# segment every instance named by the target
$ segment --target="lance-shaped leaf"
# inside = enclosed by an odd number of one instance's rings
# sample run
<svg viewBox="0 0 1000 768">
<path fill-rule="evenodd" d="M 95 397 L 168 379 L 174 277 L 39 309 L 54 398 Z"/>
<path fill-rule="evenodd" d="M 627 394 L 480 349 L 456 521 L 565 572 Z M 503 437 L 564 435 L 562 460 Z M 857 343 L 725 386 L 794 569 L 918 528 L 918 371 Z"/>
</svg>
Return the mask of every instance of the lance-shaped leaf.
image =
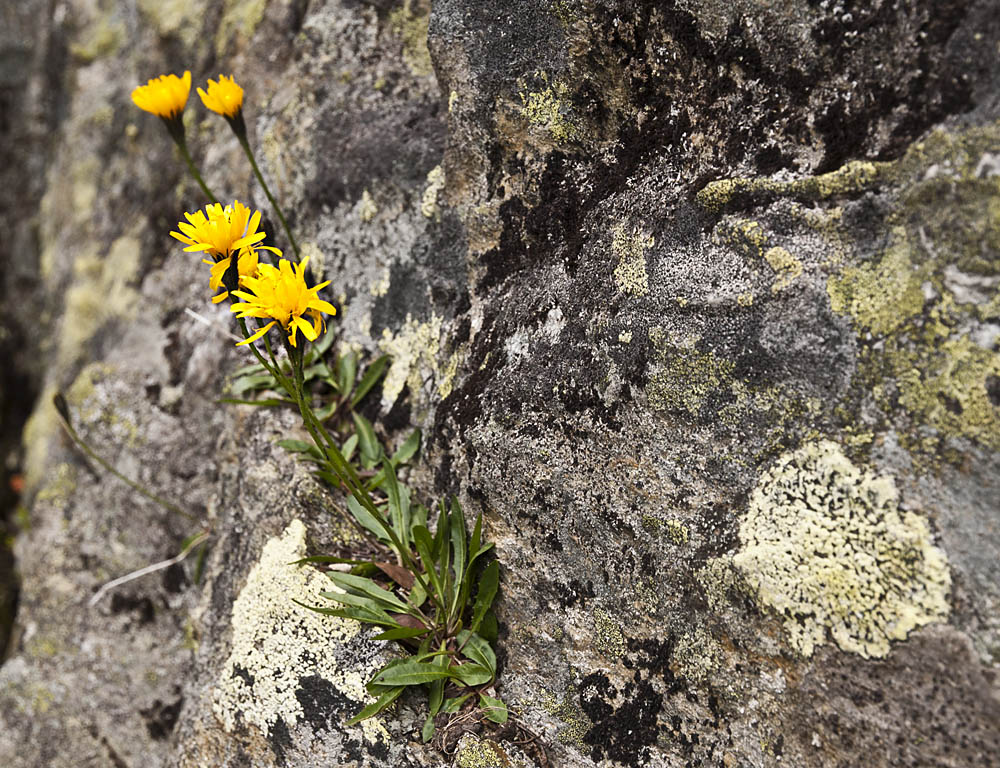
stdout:
<svg viewBox="0 0 1000 768">
<path fill-rule="evenodd" d="M 332 582 L 343 589 L 353 591 L 369 597 L 380 603 L 405 613 L 410 610 L 406 603 L 393 593 L 375 584 L 371 579 L 335 571 L 330 571 L 326 575 Z"/>
<path fill-rule="evenodd" d="M 498 699 L 487 696 L 483 694 L 479 694 L 480 705 L 489 720 L 501 724 L 505 723 L 508 718 L 508 711 L 504 702 Z"/>
<path fill-rule="evenodd" d="M 356 407 L 384 373 L 389 362 L 389 356 L 381 356 L 372 363 L 368 367 L 360 382 L 355 390 L 350 403 L 352 408 Z"/>
<path fill-rule="evenodd" d="M 451 670 L 434 663 L 409 661 L 381 671 L 373 678 L 372 683 L 378 685 L 418 685 L 453 676 Z"/>
<path fill-rule="evenodd" d="M 356 715 L 346 722 L 346 726 L 354 725 L 377 714 L 393 703 L 402 693 L 405 689 L 405 686 L 396 686 L 386 690 L 380 695 L 376 701 L 366 706 Z"/>
<path fill-rule="evenodd" d="M 493 679 L 493 673 L 487 668 L 479 664 L 473 663 L 450 667 L 452 675 L 466 685 L 472 687 L 485 684 L 489 682 Z"/>
<path fill-rule="evenodd" d="M 458 639 L 463 655 L 487 668 L 495 675 L 496 669 L 496 659 L 495 654 L 488 642 L 477 634 L 468 630 L 462 630 L 458 635 Z"/>
<path fill-rule="evenodd" d="M 478 591 L 473 610 L 473 616 L 469 628 L 473 633 L 478 629 L 486 613 L 492 605 L 497 592 L 499 581 L 499 568 L 496 560 L 492 560 L 484 569 L 479 581 Z"/>
</svg>

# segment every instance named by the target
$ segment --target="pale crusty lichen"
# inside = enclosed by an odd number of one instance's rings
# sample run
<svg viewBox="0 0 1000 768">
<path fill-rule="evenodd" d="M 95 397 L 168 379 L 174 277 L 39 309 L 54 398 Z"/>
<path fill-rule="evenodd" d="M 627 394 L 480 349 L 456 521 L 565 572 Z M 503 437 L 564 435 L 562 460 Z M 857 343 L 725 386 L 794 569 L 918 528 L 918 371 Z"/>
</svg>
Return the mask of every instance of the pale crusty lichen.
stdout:
<svg viewBox="0 0 1000 768">
<path fill-rule="evenodd" d="M 696 685 L 704 684 L 723 664 L 723 648 L 704 627 L 699 626 L 685 633 L 678 639 L 672 654 L 672 665 L 677 673 Z"/>
<path fill-rule="evenodd" d="M 362 197 L 358 205 L 358 214 L 361 221 L 367 223 L 374 219 L 378 212 L 378 208 L 369 190 L 365 188 L 362 193 Z"/>
<path fill-rule="evenodd" d="M 803 273 L 803 264 L 786 249 L 781 247 L 772 247 L 763 254 L 765 259 L 777 276 L 771 287 L 772 293 L 777 293 L 790 285 L 792 281 Z"/>
<path fill-rule="evenodd" d="M 903 640 L 912 629 L 947 617 L 950 576 L 944 552 L 932 545 L 928 524 L 919 514 L 899 509 L 897 491 L 893 479 L 857 468 L 834 442 L 825 440 L 808 444 L 784 456 L 759 479 L 740 529 L 741 550 L 732 558 L 762 603 L 781 615 L 792 646 L 806 657 L 830 635 L 841 649 L 868 657 L 882 657 L 889 653 L 891 640 Z"/>
<path fill-rule="evenodd" d="M 608 658 L 617 658 L 623 655 L 626 649 L 626 642 L 619 623 L 605 610 L 598 608 L 593 611 L 594 626 L 596 634 L 596 646 L 599 652 Z"/>
<path fill-rule="evenodd" d="M 654 244 L 654 237 L 637 229 L 628 234 L 622 224 L 614 229 L 612 244 L 612 252 L 619 260 L 614 272 L 614 281 L 620 292 L 636 296 L 645 296 L 649 291 L 645 254 Z"/>
<path fill-rule="evenodd" d="M 505 768 L 512 765 L 507 755 L 494 741 L 487 739 L 481 739 L 476 735 L 469 733 L 463 736 L 455 755 L 454 764 L 460 768 Z"/>
<path fill-rule="evenodd" d="M 421 212 L 424 217 L 429 218 L 434 218 L 439 215 L 438 198 L 440 192 L 444 189 L 446 181 L 445 175 L 442 167 L 439 165 L 433 168 L 427 175 L 427 185 L 424 190 L 421 202 Z"/>
<path fill-rule="evenodd" d="M 391 356 L 392 361 L 383 383 L 383 401 L 390 404 L 395 402 L 405 385 L 409 384 L 411 390 L 415 392 L 421 390 L 427 371 L 438 379 L 439 391 L 442 386 L 450 392 L 450 384 L 445 385 L 447 371 L 442 372 L 437 360 L 442 330 L 442 318 L 433 314 L 426 322 L 416 321 L 409 314 L 403 326 L 395 335 L 386 328 L 379 343 L 380 350 Z M 458 371 L 456 362 L 454 370 Z"/>
<path fill-rule="evenodd" d="M 357 639 L 361 626 L 355 621 L 320 615 L 294 603 L 293 598 L 305 603 L 324 604 L 320 592 L 333 590 L 332 584 L 320 573 L 312 568 L 291 566 L 291 562 L 306 555 L 306 528 L 300 520 L 293 520 L 279 537 L 272 538 L 265 544 L 259 561 L 250 572 L 245 585 L 234 602 L 232 617 L 233 635 L 231 652 L 220 673 L 213 692 L 213 710 L 228 733 L 237 727 L 238 722 L 255 725 L 268 735 L 280 719 L 290 730 L 305 715 L 296 693 L 302 677 L 318 676 L 330 682 L 347 697 L 361 702 L 365 699 L 364 682 L 375 669 L 341 668 L 336 646 Z M 386 740 L 389 736 L 377 719 L 362 723 L 364 735 L 370 740 Z"/>
</svg>

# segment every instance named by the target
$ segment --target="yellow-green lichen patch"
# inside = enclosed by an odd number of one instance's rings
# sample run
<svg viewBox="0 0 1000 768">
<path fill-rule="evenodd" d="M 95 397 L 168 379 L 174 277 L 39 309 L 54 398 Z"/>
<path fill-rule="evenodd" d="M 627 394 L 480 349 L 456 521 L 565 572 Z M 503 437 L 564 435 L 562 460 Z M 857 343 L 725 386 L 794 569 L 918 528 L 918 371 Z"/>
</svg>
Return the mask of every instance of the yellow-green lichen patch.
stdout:
<svg viewBox="0 0 1000 768">
<path fill-rule="evenodd" d="M 567 725 L 557 733 L 557 738 L 561 743 L 574 745 L 578 747 L 583 746 L 583 737 L 593 724 L 579 704 L 577 687 L 570 685 L 566 689 L 561 701 L 552 693 L 542 689 L 539 703 L 544 710 L 563 721 Z"/>
<path fill-rule="evenodd" d="M 391 29 L 403 42 L 403 59 L 412 74 L 418 77 L 425 77 L 433 75 L 433 64 L 427 46 L 427 36 L 429 24 L 429 9 L 423 8 L 414 11 L 413 5 L 419 5 L 408 0 L 404 0 L 403 5 L 390 13 L 388 20 Z"/>
<path fill-rule="evenodd" d="M 679 521 L 674 519 L 667 519 L 664 524 L 667 536 L 673 544 L 680 546 L 688 544 L 689 538 L 689 531 L 688 527 Z"/>
<path fill-rule="evenodd" d="M 421 211 L 422 215 L 428 218 L 434 218 L 439 215 L 438 198 L 440 192 L 444 189 L 446 181 L 444 171 L 440 165 L 432 169 L 427 176 L 427 185 L 424 190 L 421 202 Z"/>
<path fill-rule="evenodd" d="M 771 287 L 772 293 L 777 293 L 790 285 L 793 280 L 801 275 L 803 271 L 803 264 L 787 250 L 781 247 L 772 247 L 763 254 L 765 259 L 777 276 Z"/>
<path fill-rule="evenodd" d="M 734 367 L 733 361 L 718 358 L 712 352 L 701 352 L 694 347 L 698 339 L 673 339 L 659 327 L 649 329 L 649 336 L 656 349 L 657 364 L 652 368 L 646 392 L 649 404 L 654 410 L 667 411 L 686 411 L 693 415 L 697 414 L 705 400 L 710 394 L 727 385 L 731 378 Z"/>
<path fill-rule="evenodd" d="M 215 41 L 216 53 L 219 57 L 223 56 L 227 47 L 235 38 L 242 45 L 248 42 L 263 19 L 266 11 L 268 0 L 225 0 L 222 16 L 218 24 Z"/>
<path fill-rule="evenodd" d="M 735 178 L 718 180 L 709 183 L 696 194 L 696 201 L 708 210 L 718 211 L 737 198 L 745 195 L 756 196 L 776 196 L 793 197 L 813 201 L 824 200 L 833 197 L 862 191 L 873 186 L 891 170 L 891 164 L 865 161 L 851 161 L 840 168 L 827 173 L 798 180 L 785 182 L 764 178 Z"/>
<path fill-rule="evenodd" d="M 890 344 L 889 355 L 898 391 L 898 403 L 920 423 L 931 426 L 946 436 L 961 436 L 973 439 L 996 450 L 1000 450 L 1000 408 L 991 397 L 990 385 L 1000 377 L 1000 353 L 980 348 L 965 335 L 936 345 L 897 349 Z M 886 408 L 890 405 L 884 392 L 879 400 L 885 400 Z"/>
<path fill-rule="evenodd" d="M 187 46 L 192 45 L 201 37 L 204 8 L 204 3 L 199 0 L 139 0 L 139 8 L 161 37 L 176 36 Z"/>
<path fill-rule="evenodd" d="M 827 289 L 834 312 L 850 315 L 859 327 L 880 336 L 890 333 L 911 317 L 921 312 L 925 298 L 921 289 L 924 273 L 912 264 L 911 250 L 904 231 L 898 228 L 893 231 L 893 241 L 876 263 L 860 267 L 848 267 L 828 280 Z"/>
<path fill-rule="evenodd" d="M 537 73 L 544 87 L 538 90 L 521 90 L 520 95 L 522 113 L 530 125 L 544 131 L 557 143 L 565 143 L 577 136 L 577 130 L 572 121 L 572 109 L 569 99 L 570 90 L 564 82 L 558 79 L 550 82 L 546 72 Z"/>
<path fill-rule="evenodd" d="M 677 673 L 696 685 L 704 684 L 711 675 L 721 667 L 723 662 L 723 649 L 715 639 L 704 627 L 699 626 L 683 634 L 678 640 L 673 650 L 672 665 Z"/>
<path fill-rule="evenodd" d="M 631 233 L 626 233 L 624 225 L 619 225 L 614 231 L 612 243 L 612 253 L 619 258 L 614 273 L 614 281 L 620 292 L 636 296 L 645 296 L 648 292 L 648 275 L 646 265 L 645 254 L 654 244 L 654 237 L 635 228 Z"/>
<path fill-rule="evenodd" d="M 617 658 L 623 655 L 626 649 L 626 642 L 619 623 L 607 612 L 599 608 L 594 610 L 593 616 L 597 650 L 607 658 Z"/>
<path fill-rule="evenodd" d="M 889 653 L 891 640 L 903 640 L 912 629 L 947 617 L 950 576 L 944 552 L 932 545 L 928 524 L 921 516 L 898 508 L 898 495 L 893 479 L 856 468 L 833 441 L 818 441 L 783 456 L 760 479 L 752 495 L 749 510 L 740 527 L 741 550 L 732 558 L 762 602 L 782 617 L 791 645 L 806 657 L 830 635 L 841 649 L 868 657 L 882 657 Z"/>
<path fill-rule="evenodd" d="M 379 343 L 380 350 L 391 356 L 392 361 L 383 383 L 383 398 L 386 403 L 394 403 L 405 385 L 409 384 L 411 391 L 418 392 L 422 388 L 425 372 L 429 371 L 436 377 L 440 377 L 440 370 L 437 360 L 442 329 L 442 318 L 434 314 L 427 322 L 418 322 L 408 315 L 402 328 L 394 335 L 386 328 Z"/>
<path fill-rule="evenodd" d="M 110 12 L 105 11 L 100 13 L 77 33 L 75 40 L 69 45 L 70 53 L 80 62 L 86 64 L 103 57 L 113 55 L 120 47 L 125 37 L 125 26 L 122 21 L 114 19 L 114 15 Z"/>
<path fill-rule="evenodd" d="M 461 740 L 457 751 L 455 755 L 454 764 L 460 768 L 506 768 L 512 765 L 506 753 L 494 741 L 487 739 L 481 739 L 472 733 L 464 735 Z"/>
<path fill-rule="evenodd" d="M 361 625 L 354 621 L 321 615 L 296 604 L 291 598 L 310 604 L 323 604 L 320 592 L 332 590 L 332 585 L 322 574 L 312 568 L 288 565 L 306 554 L 306 528 L 300 520 L 293 520 L 279 537 L 272 538 L 265 545 L 259 562 L 254 566 L 233 606 L 232 622 L 233 632 L 231 653 L 222 668 L 213 692 L 213 710 L 228 733 L 240 722 L 255 725 L 268 735 L 280 719 L 289 730 L 302 719 L 304 713 L 296 692 L 302 677 L 318 676 L 330 682 L 346 697 L 360 701 L 364 699 L 364 681 L 375 669 L 341 668 L 337 651 L 339 645 L 357 640 Z M 362 725 L 367 739 L 385 740 L 387 736 L 379 722 L 372 720 Z"/>
</svg>

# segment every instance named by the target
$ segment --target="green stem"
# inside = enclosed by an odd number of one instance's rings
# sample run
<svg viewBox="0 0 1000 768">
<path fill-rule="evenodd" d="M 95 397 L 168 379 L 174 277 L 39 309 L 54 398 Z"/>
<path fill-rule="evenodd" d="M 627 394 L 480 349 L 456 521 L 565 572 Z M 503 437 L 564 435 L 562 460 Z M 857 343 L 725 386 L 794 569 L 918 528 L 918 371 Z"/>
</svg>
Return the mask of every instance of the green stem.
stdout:
<svg viewBox="0 0 1000 768">
<path fill-rule="evenodd" d="M 281 209 L 271 192 L 257 164 L 248 140 L 245 134 L 241 135 L 237 132 L 237 137 L 251 165 L 253 171 L 257 179 L 261 185 L 286 234 L 297 259 L 300 259 L 300 250 Z"/>
<path fill-rule="evenodd" d="M 218 204 L 218 199 L 209 189 L 198 171 L 183 139 L 180 140 L 174 139 L 187 165 L 189 172 L 201 188 L 203 192 L 212 203 Z"/>
<path fill-rule="evenodd" d="M 64 429 L 75 445 L 90 458 L 99 464 L 107 471 L 140 494 L 171 512 L 178 514 L 194 522 L 200 522 L 198 518 L 152 492 L 123 474 L 97 453 L 83 440 L 69 423 L 63 421 Z"/>
</svg>

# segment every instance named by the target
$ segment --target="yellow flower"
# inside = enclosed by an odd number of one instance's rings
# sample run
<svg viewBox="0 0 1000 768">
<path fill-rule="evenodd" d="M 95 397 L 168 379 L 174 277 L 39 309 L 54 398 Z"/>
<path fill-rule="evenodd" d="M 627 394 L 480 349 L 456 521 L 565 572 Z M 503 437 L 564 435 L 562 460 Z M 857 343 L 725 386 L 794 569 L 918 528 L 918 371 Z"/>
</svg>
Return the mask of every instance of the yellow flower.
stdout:
<svg viewBox="0 0 1000 768">
<path fill-rule="evenodd" d="M 308 340 L 314 341 L 325 326 L 321 313 L 334 315 L 337 311 L 331 304 L 318 298 L 317 292 L 329 284 L 329 280 L 311 288 L 306 286 L 304 274 L 308 260 L 307 256 L 295 267 L 287 260 L 281 259 L 278 267 L 260 263 L 257 276 L 244 278 L 242 284 L 247 290 L 234 291 L 233 295 L 245 300 L 230 307 L 241 318 L 252 317 L 272 320 L 240 344 L 247 344 L 260 338 L 278 322 L 289 335 L 289 341 L 292 346 L 297 346 L 297 332 L 301 331 Z"/>
<path fill-rule="evenodd" d="M 194 214 L 185 213 L 186 222 L 178 222 L 179 232 L 170 232 L 171 236 L 186 244 L 185 252 L 203 252 L 213 258 L 202 260 L 211 266 L 210 287 L 213 291 L 223 286 L 224 277 L 231 264 L 232 254 L 238 253 L 237 267 L 240 280 L 257 274 L 258 264 L 257 249 L 269 250 L 280 256 L 282 252 L 274 247 L 259 245 L 267 233 L 257 230 L 262 214 L 258 211 L 253 212 L 237 200 L 231 205 L 209 204 L 204 211 L 198 210 Z M 212 299 L 217 304 L 227 298 L 228 293 L 224 291 Z"/>
<path fill-rule="evenodd" d="M 180 78 L 173 74 L 163 75 L 148 81 L 147 85 L 136 87 L 131 94 L 132 100 L 139 108 L 156 115 L 168 121 L 178 117 L 182 113 L 189 95 L 191 80 L 191 71 L 185 71 L 184 75 Z"/>
<path fill-rule="evenodd" d="M 243 89 L 234 80 L 233 75 L 228 78 L 220 74 L 218 83 L 209 79 L 207 92 L 201 88 L 197 90 L 205 107 L 227 118 L 232 119 L 241 111 L 243 99 Z"/>
</svg>

